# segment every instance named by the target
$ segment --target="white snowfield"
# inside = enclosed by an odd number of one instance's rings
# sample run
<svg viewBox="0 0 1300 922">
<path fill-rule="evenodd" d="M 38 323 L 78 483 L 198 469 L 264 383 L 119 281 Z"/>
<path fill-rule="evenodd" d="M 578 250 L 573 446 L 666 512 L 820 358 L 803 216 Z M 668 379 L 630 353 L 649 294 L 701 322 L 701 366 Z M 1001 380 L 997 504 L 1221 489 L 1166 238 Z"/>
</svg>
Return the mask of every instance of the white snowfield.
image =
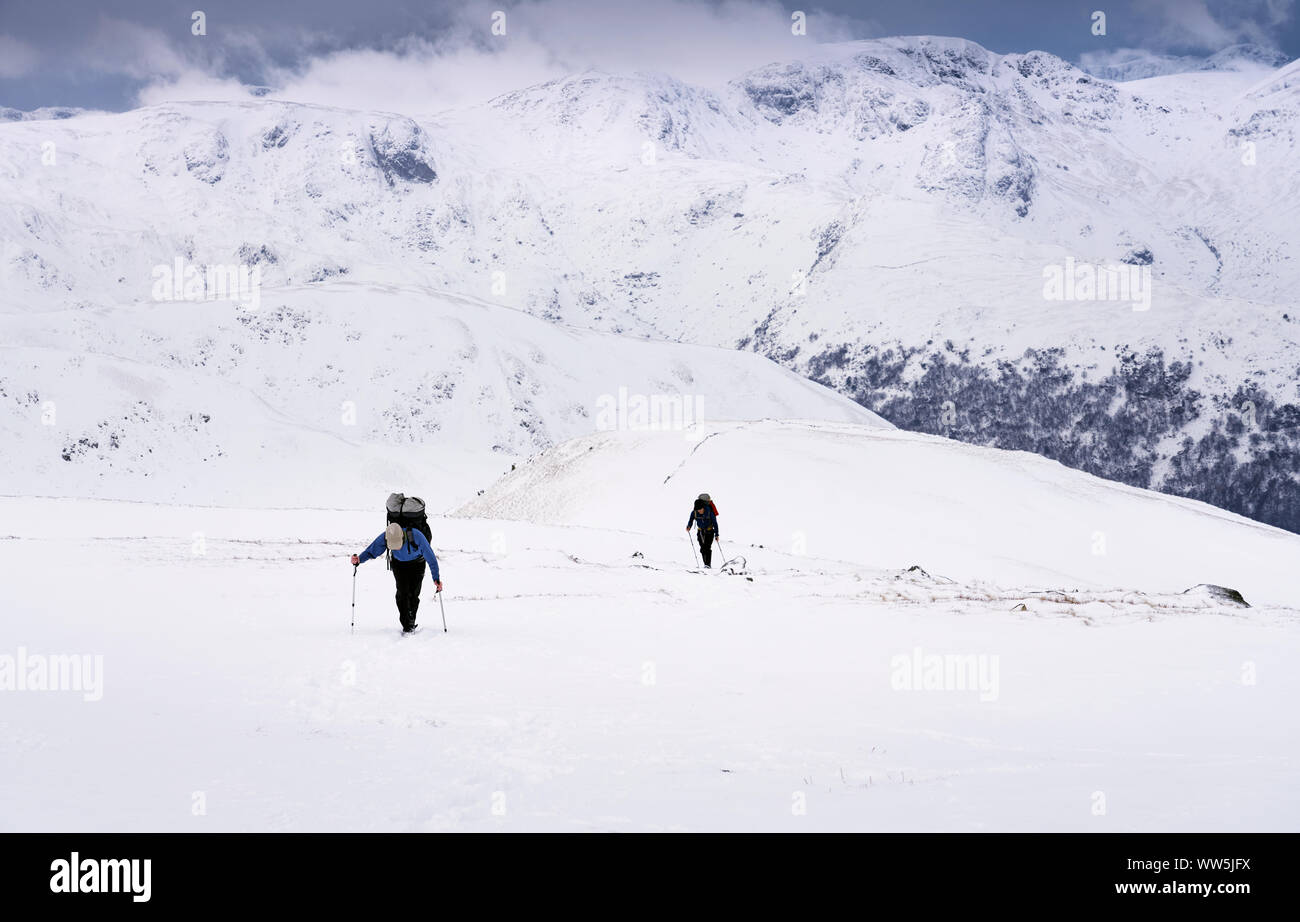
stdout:
<svg viewBox="0 0 1300 922">
<path fill-rule="evenodd" d="M 987 449 L 923 434 L 853 425 L 768 420 L 702 426 L 688 433 L 610 431 L 575 439 L 527 463 L 460 510 L 461 514 L 525 520 L 539 524 L 615 528 L 654 535 L 684 529 L 692 499 L 700 492 L 718 492 L 724 547 L 734 534 L 737 551 L 753 557 L 750 545 L 875 568 L 916 566 L 957 580 L 1064 589 L 1122 588 L 1171 593 L 1205 582 L 1239 589 L 1248 600 L 1300 608 L 1300 537 L 1201 503 L 1134 488 L 1076 471 L 1030 453 Z"/>
<path fill-rule="evenodd" d="M 224 505 L 303 505 L 302 496 L 331 497 L 330 505 L 359 507 L 394 483 L 430 483 L 427 498 L 438 511 L 460 503 L 517 460 L 564 439 L 609 426 L 636 424 L 664 426 L 775 415 L 891 426 L 860 405 L 750 352 L 639 339 L 573 328 L 478 299 L 414 286 L 337 282 L 267 292 L 255 312 L 227 302 L 149 304 L 97 312 L 73 310 L 0 314 L 0 456 L 6 463 L 3 493 L 95 496 Z"/>
<path fill-rule="evenodd" d="M 380 511 L 260 510 L 62 499 L 0 498 L 0 686 L 0 739 L 0 830 L 698 830 L 861 830 L 1296 831 L 1299 819 L 1295 588 L 1300 538 L 1207 507 L 1110 484 L 1038 459 L 865 426 L 770 421 L 709 426 L 705 438 L 676 433 L 614 433 L 578 438 L 533 459 L 453 517 L 432 520 L 444 580 L 448 634 L 427 579 L 417 635 L 399 637 L 390 575 L 375 561 L 357 571 L 356 629 L 350 632 L 352 572 L 347 559 L 381 530 Z M 748 573 L 695 572 L 683 525 L 693 496 L 704 490 L 716 497 L 726 554 L 748 558 Z M 14 687 L 14 667 L 82 654 L 77 684 L 65 659 L 62 690 Z M 1182 588 L 1219 581 L 1243 592 L 1251 609 Z M 1105 532 L 1105 555 L 1094 555 L 1094 531 Z"/>
</svg>

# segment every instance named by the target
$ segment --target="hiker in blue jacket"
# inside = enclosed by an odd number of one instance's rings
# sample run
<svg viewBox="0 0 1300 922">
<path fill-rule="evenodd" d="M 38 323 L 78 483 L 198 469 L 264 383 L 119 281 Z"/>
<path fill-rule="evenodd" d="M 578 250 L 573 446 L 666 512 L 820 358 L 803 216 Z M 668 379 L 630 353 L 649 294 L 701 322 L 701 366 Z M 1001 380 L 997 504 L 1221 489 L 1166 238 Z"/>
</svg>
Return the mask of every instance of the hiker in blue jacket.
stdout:
<svg viewBox="0 0 1300 922">
<path fill-rule="evenodd" d="M 396 585 L 396 602 L 403 633 L 410 633 L 418 627 L 416 619 L 426 560 L 438 593 L 443 590 L 437 558 L 426 537 L 417 527 L 404 529 L 398 523 L 392 523 L 359 555 L 353 555 L 351 561 L 354 566 L 383 555 L 386 549 L 392 552 L 391 566 Z"/>
<path fill-rule="evenodd" d="M 686 529 L 689 533 L 693 525 L 697 526 L 697 538 L 700 548 L 703 563 L 706 568 L 711 568 L 711 549 L 713 543 L 719 536 L 716 508 L 707 494 L 703 494 L 697 499 L 689 516 Z"/>
</svg>

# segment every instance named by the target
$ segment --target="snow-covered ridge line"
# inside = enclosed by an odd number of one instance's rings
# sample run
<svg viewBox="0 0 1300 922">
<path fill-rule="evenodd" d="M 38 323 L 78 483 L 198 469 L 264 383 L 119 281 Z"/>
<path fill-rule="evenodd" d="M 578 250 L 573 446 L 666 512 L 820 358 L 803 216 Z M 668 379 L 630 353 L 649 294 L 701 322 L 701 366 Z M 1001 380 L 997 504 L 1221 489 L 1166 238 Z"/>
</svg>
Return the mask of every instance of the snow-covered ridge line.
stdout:
<svg viewBox="0 0 1300 922">
<path fill-rule="evenodd" d="M 537 524 L 596 527 L 616 508 L 620 524 L 651 535 L 680 531 L 696 492 L 709 492 L 718 503 L 721 543 L 772 548 L 777 555 L 841 561 L 876 570 L 917 565 L 969 585 L 985 582 L 1004 587 L 1038 585 L 1065 591 L 1112 591 L 1120 587 L 1166 597 L 1205 583 L 1235 589 L 1253 604 L 1300 607 L 1292 574 L 1300 565 L 1300 537 L 1204 504 L 1112 483 L 1029 454 L 981 448 L 914 433 L 805 422 L 766 422 L 713 424 L 691 443 L 657 433 L 615 432 L 576 438 L 533 458 L 457 511 L 457 515 L 521 520 Z M 666 484 L 664 471 L 677 472 Z"/>
</svg>

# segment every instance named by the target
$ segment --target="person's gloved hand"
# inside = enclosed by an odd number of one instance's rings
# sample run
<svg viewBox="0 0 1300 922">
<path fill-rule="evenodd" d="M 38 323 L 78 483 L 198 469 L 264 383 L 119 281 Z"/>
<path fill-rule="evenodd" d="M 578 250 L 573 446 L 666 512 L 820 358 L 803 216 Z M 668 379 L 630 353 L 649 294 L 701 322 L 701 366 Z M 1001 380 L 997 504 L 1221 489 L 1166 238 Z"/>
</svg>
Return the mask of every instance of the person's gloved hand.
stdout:
<svg viewBox="0 0 1300 922">
<path fill-rule="evenodd" d="M 685 530 L 689 533 L 691 529 L 692 528 L 688 525 Z"/>
<path fill-rule="evenodd" d="M 435 580 L 436 592 L 443 592 L 443 587 L 442 582 L 439 580 Z"/>
<path fill-rule="evenodd" d="M 351 562 L 354 567 L 359 566 L 360 561 L 358 555 L 355 554 L 351 556 Z"/>
</svg>

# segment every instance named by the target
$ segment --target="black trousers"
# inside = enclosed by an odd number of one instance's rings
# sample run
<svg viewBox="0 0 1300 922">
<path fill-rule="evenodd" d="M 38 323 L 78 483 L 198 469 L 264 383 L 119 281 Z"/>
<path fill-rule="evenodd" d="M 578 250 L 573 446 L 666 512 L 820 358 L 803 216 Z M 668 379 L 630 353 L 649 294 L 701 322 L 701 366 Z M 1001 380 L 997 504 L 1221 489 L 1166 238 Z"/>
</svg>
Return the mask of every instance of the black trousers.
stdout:
<svg viewBox="0 0 1300 922">
<path fill-rule="evenodd" d="M 700 548 L 702 560 L 705 567 L 711 567 L 711 555 L 714 532 L 711 528 L 698 527 L 697 530 L 697 538 Z"/>
<path fill-rule="evenodd" d="M 396 586 L 396 600 L 401 626 L 406 629 L 416 625 L 416 616 L 419 605 L 419 597 L 426 568 L 426 562 L 421 556 L 409 561 L 392 560 L 391 564 Z"/>
</svg>

